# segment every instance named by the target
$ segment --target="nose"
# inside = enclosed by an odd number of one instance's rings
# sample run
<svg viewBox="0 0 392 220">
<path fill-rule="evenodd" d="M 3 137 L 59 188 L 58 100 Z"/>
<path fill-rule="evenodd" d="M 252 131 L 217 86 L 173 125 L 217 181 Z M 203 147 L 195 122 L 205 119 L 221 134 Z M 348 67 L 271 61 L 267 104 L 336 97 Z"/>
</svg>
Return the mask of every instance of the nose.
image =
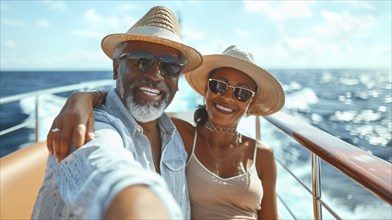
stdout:
<svg viewBox="0 0 392 220">
<path fill-rule="evenodd" d="M 229 86 L 224 94 L 222 94 L 222 96 L 225 100 L 229 102 L 233 102 L 234 100 L 234 90 L 235 88 L 231 86 Z"/>
<path fill-rule="evenodd" d="M 153 81 L 159 81 L 164 80 L 164 78 L 159 67 L 159 62 L 154 62 L 153 66 L 148 70 L 144 73 L 145 76 Z"/>
</svg>

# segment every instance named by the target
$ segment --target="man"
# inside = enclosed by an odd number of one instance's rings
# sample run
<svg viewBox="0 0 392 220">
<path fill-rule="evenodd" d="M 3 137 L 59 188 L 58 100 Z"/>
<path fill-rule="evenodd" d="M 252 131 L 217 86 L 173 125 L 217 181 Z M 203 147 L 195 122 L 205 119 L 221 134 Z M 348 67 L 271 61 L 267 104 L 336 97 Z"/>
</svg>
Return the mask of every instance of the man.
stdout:
<svg viewBox="0 0 392 220">
<path fill-rule="evenodd" d="M 84 218 L 114 218 L 118 219 L 131 218 L 182 218 L 190 218 L 189 198 L 185 173 L 185 164 L 187 156 L 181 138 L 174 125 L 164 111 L 173 99 L 178 87 L 179 74 L 198 68 L 202 61 L 202 56 L 197 50 L 183 44 L 179 34 L 178 22 L 173 13 L 166 8 L 157 6 L 153 8 L 124 34 L 110 34 L 102 40 L 102 49 L 113 61 L 113 77 L 116 81 L 116 88 L 108 93 L 105 104 L 95 110 L 95 139 L 88 142 L 59 163 L 52 157 L 48 158 L 45 181 L 39 193 L 32 216 L 33 219 Z M 52 136 L 59 135 L 64 128 L 53 127 Z M 56 148 L 56 143 L 49 143 L 52 147 Z M 160 173 L 164 180 L 156 173 Z"/>
</svg>

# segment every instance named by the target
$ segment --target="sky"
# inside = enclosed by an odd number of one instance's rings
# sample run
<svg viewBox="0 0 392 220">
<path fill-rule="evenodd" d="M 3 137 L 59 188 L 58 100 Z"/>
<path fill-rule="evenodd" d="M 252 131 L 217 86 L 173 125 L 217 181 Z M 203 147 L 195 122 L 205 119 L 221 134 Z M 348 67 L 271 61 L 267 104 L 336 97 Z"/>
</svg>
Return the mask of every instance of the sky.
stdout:
<svg viewBox="0 0 392 220">
<path fill-rule="evenodd" d="M 1 71 L 14 70 L 111 70 L 112 66 L 111 60 L 101 51 L 100 42 L 104 36 L 114 33 L 124 33 L 153 6 L 160 5 L 168 7 L 180 18 L 182 35 L 184 42 L 200 51 L 203 55 L 222 53 L 224 49 L 233 44 L 254 54 L 257 65 L 267 69 L 342 68 L 391 68 L 391 31 L 391 0 L 361 1 L 234 1 L 126 1 L 38 1 L 1 0 Z"/>
</svg>

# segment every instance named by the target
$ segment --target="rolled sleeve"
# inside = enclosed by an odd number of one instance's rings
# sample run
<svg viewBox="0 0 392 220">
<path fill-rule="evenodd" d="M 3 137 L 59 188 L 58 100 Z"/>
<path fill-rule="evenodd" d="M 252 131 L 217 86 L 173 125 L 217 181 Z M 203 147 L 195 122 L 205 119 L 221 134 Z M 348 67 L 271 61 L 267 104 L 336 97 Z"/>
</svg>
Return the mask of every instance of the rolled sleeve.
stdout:
<svg viewBox="0 0 392 220">
<path fill-rule="evenodd" d="M 59 185 L 59 189 L 65 203 L 78 213 L 82 215 L 87 219 L 98 219 L 102 218 L 115 196 L 121 191 L 129 186 L 139 184 L 147 185 L 162 201 L 172 219 L 177 219 L 182 218 L 182 213 L 172 196 L 169 192 L 163 179 L 157 173 L 151 172 L 143 168 L 135 159 L 131 152 L 125 149 L 121 136 L 112 128 L 96 130 L 96 138 L 74 152 L 59 164 L 55 173 L 57 181 Z"/>
</svg>

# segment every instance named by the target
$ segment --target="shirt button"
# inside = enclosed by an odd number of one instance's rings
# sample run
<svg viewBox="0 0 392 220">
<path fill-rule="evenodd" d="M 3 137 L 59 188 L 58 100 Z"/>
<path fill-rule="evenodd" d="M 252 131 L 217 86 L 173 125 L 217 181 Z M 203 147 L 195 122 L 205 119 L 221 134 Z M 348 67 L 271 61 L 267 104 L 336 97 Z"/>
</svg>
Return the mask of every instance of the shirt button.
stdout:
<svg viewBox="0 0 392 220">
<path fill-rule="evenodd" d="M 137 132 L 142 133 L 143 133 L 143 130 L 141 126 L 138 126 L 137 128 Z"/>
</svg>

